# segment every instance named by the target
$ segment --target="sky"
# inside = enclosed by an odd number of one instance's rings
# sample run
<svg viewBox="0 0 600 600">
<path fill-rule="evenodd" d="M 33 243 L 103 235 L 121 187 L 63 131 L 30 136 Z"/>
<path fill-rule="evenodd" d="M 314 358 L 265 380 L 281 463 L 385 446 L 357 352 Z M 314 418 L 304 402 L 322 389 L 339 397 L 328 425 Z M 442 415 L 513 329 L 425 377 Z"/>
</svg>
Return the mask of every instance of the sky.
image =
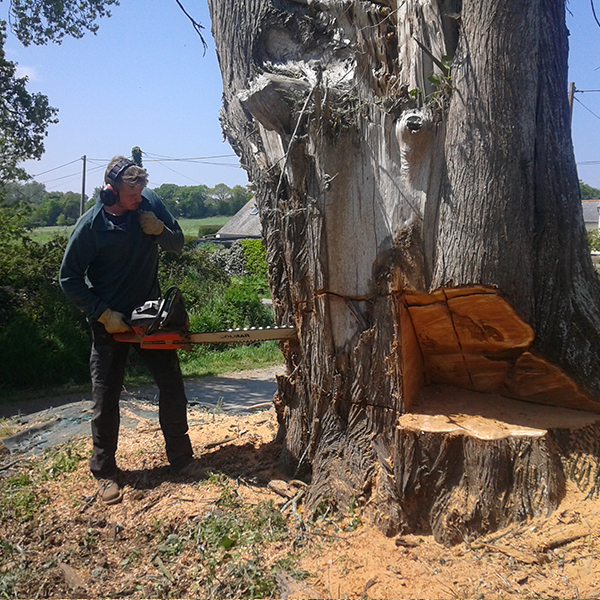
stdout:
<svg viewBox="0 0 600 600">
<path fill-rule="evenodd" d="M 223 141 L 219 120 L 222 87 L 206 0 L 186 0 L 182 2 L 190 14 L 205 27 L 203 32 L 208 48 L 204 56 L 202 43 L 190 22 L 174 0 L 121 0 L 121 6 L 111 7 L 112 17 L 100 20 L 98 34 L 87 34 L 82 40 L 65 39 L 62 44 L 25 48 L 9 33 L 6 46 L 7 58 L 18 64 L 20 74 L 29 76 L 28 90 L 48 95 L 51 105 L 59 109 L 59 123 L 50 126 L 43 159 L 24 163 L 26 170 L 49 191 L 81 191 L 83 155 L 87 157 L 86 192 L 89 196 L 101 182 L 106 163 L 116 154 L 129 155 L 132 147 L 139 146 L 145 153 L 144 164 L 149 174 L 151 188 L 166 183 L 185 185 L 247 184 L 247 177 L 228 143 Z M 600 189 L 600 26 L 594 19 L 590 0 L 569 0 L 567 17 L 570 34 L 569 80 L 574 82 L 577 90 L 573 110 L 573 141 L 580 180 Z M 6 16 L 9 0 L 0 0 L 0 16 Z M 594 0 L 600 17 L 600 0 Z"/>
</svg>

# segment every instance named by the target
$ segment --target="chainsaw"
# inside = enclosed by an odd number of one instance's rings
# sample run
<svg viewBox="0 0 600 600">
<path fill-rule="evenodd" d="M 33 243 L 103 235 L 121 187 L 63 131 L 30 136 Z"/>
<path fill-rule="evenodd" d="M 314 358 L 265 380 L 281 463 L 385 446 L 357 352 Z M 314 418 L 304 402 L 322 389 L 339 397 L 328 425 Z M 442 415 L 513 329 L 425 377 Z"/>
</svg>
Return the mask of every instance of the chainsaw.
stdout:
<svg viewBox="0 0 600 600">
<path fill-rule="evenodd" d="M 113 334 L 114 339 L 120 342 L 139 343 L 142 349 L 175 349 L 190 350 L 193 344 L 248 342 L 268 340 L 284 340 L 296 337 L 296 328 L 291 326 L 273 327 L 257 327 L 233 329 L 200 333 L 190 332 L 189 318 L 185 307 L 181 290 L 174 285 L 167 292 L 163 298 L 158 300 L 151 300 L 134 309 L 128 323 L 131 327 L 131 331 Z"/>
</svg>

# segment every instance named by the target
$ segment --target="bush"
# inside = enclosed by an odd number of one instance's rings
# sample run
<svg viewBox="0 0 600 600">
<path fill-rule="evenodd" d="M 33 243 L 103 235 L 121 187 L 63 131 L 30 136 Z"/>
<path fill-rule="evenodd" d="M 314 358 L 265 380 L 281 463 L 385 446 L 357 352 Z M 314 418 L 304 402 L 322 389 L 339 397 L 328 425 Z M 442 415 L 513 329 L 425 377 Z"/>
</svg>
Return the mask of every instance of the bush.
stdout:
<svg viewBox="0 0 600 600">
<path fill-rule="evenodd" d="M 266 278 L 246 275 L 245 247 L 237 241 L 230 249 L 205 243 L 195 248 L 189 244 L 180 256 L 166 254 L 162 257 L 161 284 L 163 291 L 170 285 L 176 285 L 182 290 L 190 318 L 192 330 L 199 332 L 235 328 L 267 326 L 273 325 L 272 310 L 261 302 L 261 298 L 268 294 L 268 284 Z"/>
<path fill-rule="evenodd" d="M 600 251 L 600 230 L 596 229 L 587 232 L 590 250 L 595 251 Z"/>
<path fill-rule="evenodd" d="M 268 280 L 268 270 L 266 254 L 266 249 L 261 240 L 257 239 L 246 239 L 239 242 L 243 249 L 246 262 L 246 269 L 249 275 Z"/>
<path fill-rule="evenodd" d="M 202 225 L 198 227 L 198 237 L 201 237 L 214 234 L 221 229 L 222 226 L 217 224 L 212 224 L 214 225 Z"/>
<path fill-rule="evenodd" d="M 222 295 L 217 296 L 207 316 L 212 321 L 210 329 L 220 329 L 273 326 L 273 316 L 271 310 L 261 302 L 253 280 L 245 278 L 233 279 Z"/>
<path fill-rule="evenodd" d="M 32 387 L 82 381 L 89 377 L 88 365 L 89 347 L 88 327 L 82 314 L 66 300 L 58 284 L 57 275 L 67 239 L 61 236 L 45 244 L 38 244 L 24 237 L 20 241 L 5 245 L 0 256 L 0 362 L 1 366 L 0 385 L 15 387 Z"/>
<path fill-rule="evenodd" d="M 195 307 L 205 304 L 210 297 L 215 294 L 221 294 L 229 284 L 230 278 L 220 265 L 215 263 L 212 259 L 212 248 L 208 245 L 195 246 L 191 242 L 184 247 L 183 252 L 179 255 L 162 252 L 160 257 L 159 278 L 163 293 L 171 286 L 175 285 L 180 288 L 183 294 L 188 308 Z"/>
<path fill-rule="evenodd" d="M 229 277 L 238 276 L 244 276 L 248 274 L 244 249 L 240 242 L 236 241 L 229 248 L 219 245 L 208 245 L 210 259 L 214 265 L 223 270 Z"/>
</svg>

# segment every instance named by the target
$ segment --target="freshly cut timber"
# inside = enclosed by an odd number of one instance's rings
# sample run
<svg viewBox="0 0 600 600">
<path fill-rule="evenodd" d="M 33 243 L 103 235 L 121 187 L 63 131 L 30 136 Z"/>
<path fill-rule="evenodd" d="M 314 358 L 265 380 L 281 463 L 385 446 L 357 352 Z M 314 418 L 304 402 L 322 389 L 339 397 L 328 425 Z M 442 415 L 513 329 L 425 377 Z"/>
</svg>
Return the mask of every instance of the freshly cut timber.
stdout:
<svg viewBox="0 0 600 600">
<path fill-rule="evenodd" d="M 393 466 L 381 475 L 393 489 L 398 499 L 401 527 L 431 531 L 438 542 L 448 545 L 461 542 L 482 531 L 500 528 L 529 516 L 544 517 L 558 506 L 565 493 L 566 480 L 573 482 L 589 497 L 596 497 L 600 488 L 600 414 L 562 408 L 548 410 L 545 406 L 505 398 L 495 394 L 475 392 L 448 386 L 432 385 L 425 388 L 414 410 L 401 416 L 396 425 Z M 389 524 L 385 514 L 373 514 L 384 526 Z"/>
<path fill-rule="evenodd" d="M 535 337 L 533 329 L 518 316 L 515 310 L 493 289 L 487 289 L 480 286 L 473 288 L 465 286 L 460 288 L 442 288 L 430 294 L 405 292 L 403 298 L 413 326 L 422 358 L 423 381 L 444 384 L 546 404 L 600 412 L 600 401 L 579 386 L 561 369 L 547 360 L 533 348 Z M 407 410 L 412 402 L 409 393 L 405 393 Z"/>
</svg>

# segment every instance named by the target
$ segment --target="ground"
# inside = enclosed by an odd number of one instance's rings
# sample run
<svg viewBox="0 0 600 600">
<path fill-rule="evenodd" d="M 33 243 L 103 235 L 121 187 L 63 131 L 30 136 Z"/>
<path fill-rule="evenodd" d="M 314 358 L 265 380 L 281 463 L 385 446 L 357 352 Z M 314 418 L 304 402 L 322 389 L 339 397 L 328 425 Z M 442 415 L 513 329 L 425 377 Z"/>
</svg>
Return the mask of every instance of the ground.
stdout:
<svg viewBox="0 0 600 600">
<path fill-rule="evenodd" d="M 303 482 L 290 480 L 277 470 L 277 427 L 274 409 L 261 407 L 236 415 L 194 407 L 190 408 L 190 433 L 197 455 L 208 470 L 205 480 L 190 481 L 171 473 L 165 463 L 162 436 L 155 420 L 135 417 L 136 426 L 122 429 L 118 456 L 125 492 L 123 503 L 111 507 L 103 505 L 96 496 L 96 483 L 87 470 L 91 444 L 85 435 L 37 455 L 0 455 L 0 597 L 37 598 L 234 598 L 239 597 L 322 598 L 600 598 L 600 500 L 584 498 L 571 483 L 559 508 L 553 513 L 450 548 L 437 544 L 430 535 L 404 535 L 388 538 L 371 525 L 358 507 L 350 506 L 336 512 L 324 504 L 309 512 L 302 506 Z"/>
</svg>

